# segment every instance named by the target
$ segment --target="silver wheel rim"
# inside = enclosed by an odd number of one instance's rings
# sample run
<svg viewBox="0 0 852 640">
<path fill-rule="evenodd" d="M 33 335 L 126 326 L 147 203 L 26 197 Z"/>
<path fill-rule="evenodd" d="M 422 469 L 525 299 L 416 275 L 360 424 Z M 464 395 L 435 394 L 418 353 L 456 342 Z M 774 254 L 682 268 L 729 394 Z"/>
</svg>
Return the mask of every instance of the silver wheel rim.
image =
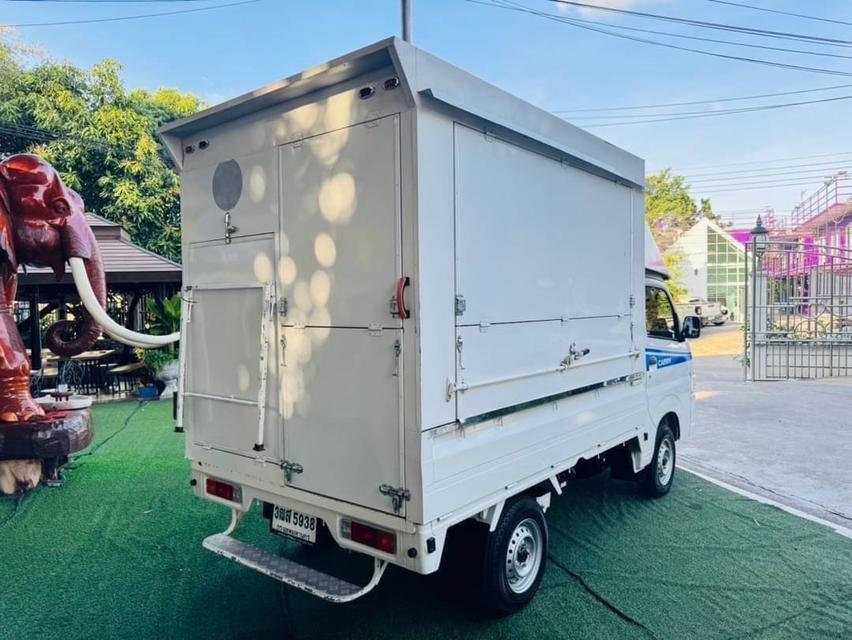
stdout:
<svg viewBox="0 0 852 640">
<path fill-rule="evenodd" d="M 660 485 L 666 486 L 670 481 L 674 471 L 674 448 L 670 438 L 664 438 L 660 443 L 657 458 L 657 478 Z"/>
<path fill-rule="evenodd" d="M 543 550 L 543 538 L 540 526 L 533 518 L 526 518 L 516 526 L 510 537 L 506 555 L 506 570 L 508 585 L 511 591 L 517 594 L 521 594 L 528 590 L 536 580 L 542 560 Z"/>
</svg>

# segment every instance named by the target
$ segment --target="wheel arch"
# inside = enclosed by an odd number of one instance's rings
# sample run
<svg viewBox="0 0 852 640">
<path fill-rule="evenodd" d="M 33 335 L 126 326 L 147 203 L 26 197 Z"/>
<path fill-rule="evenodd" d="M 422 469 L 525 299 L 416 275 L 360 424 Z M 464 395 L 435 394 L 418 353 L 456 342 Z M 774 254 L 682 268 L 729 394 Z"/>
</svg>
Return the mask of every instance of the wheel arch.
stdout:
<svg viewBox="0 0 852 640">
<path fill-rule="evenodd" d="M 676 440 L 680 440 L 681 433 L 680 424 L 680 419 L 675 411 L 670 411 L 664 414 L 658 424 L 658 429 L 661 424 L 667 424 L 672 431 Z"/>
</svg>

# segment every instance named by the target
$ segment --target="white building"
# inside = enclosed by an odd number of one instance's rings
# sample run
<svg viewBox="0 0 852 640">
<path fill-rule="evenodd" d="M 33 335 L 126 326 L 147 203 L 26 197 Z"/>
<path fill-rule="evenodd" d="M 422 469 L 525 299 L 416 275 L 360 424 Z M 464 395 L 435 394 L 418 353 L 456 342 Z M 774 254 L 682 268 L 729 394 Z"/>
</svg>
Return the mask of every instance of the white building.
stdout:
<svg viewBox="0 0 852 640">
<path fill-rule="evenodd" d="M 745 277 L 744 249 L 740 241 L 733 235 L 708 218 L 703 218 L 676 241 L 668 251 L 680 252 L 683 256 L 680 267 L 679 281 L 686 289 L 690 298 L 698 298 L 722 303 L 730 309 L 732 319 L 739 322 L 743 316 Z"/>
</svg>

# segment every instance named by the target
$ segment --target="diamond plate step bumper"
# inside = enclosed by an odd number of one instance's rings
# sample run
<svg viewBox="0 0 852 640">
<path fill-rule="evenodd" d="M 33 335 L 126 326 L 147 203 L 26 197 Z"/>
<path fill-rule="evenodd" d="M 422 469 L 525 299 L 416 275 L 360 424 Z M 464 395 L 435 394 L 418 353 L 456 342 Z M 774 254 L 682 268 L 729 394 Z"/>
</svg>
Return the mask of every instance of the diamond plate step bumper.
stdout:
<svg viewBox="0 0 852 640">
<path fill-rule="evenodd" d="M 215 553 L 253 569 L 286 584 L 331 602 L 342 603 L 354 600 L 364 595 L 373 589 L 381 579 L 387 563 L 382 560 L 374 559 L 374 573 L 368 584 L 362 587 L 305 566 L 293 561 L 267 552 L 253 545 L 239 541 L 224 533 L 208 536 L 203 542 L 203 547 Z"/>
</svg>

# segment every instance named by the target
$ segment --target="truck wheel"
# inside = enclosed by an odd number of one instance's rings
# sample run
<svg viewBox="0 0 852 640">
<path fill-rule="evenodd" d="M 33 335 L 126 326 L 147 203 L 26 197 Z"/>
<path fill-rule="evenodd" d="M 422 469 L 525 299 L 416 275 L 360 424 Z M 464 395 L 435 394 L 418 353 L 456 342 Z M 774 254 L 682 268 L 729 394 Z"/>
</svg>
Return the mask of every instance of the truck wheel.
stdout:
<svg viewBox="0 0 852 640">
<path fill-rule="evenodd" d="M 676 460 L 675 440 L 673 432 L 667 423 L 663 421 L 658 428 L 654 453 L 651 463 L 640 473 L 639 478 L 640 485 L 644 493 L 650 497 L 660 497 L 666 495 L 673 484 Z"/>
<path fill-rule="evenodd" d="M 482 591 L 483 604 L 490 610 L 501 615 L 514 613 L 524 607 L 534 596 L 540 584 L 545 570 L 548 545 L 548 533 L 546 521 L 542 509 L 536 500 L 523 494 L 507 502 L 494 532 L 489 534 L 486 544 Z"/>
</svg>

